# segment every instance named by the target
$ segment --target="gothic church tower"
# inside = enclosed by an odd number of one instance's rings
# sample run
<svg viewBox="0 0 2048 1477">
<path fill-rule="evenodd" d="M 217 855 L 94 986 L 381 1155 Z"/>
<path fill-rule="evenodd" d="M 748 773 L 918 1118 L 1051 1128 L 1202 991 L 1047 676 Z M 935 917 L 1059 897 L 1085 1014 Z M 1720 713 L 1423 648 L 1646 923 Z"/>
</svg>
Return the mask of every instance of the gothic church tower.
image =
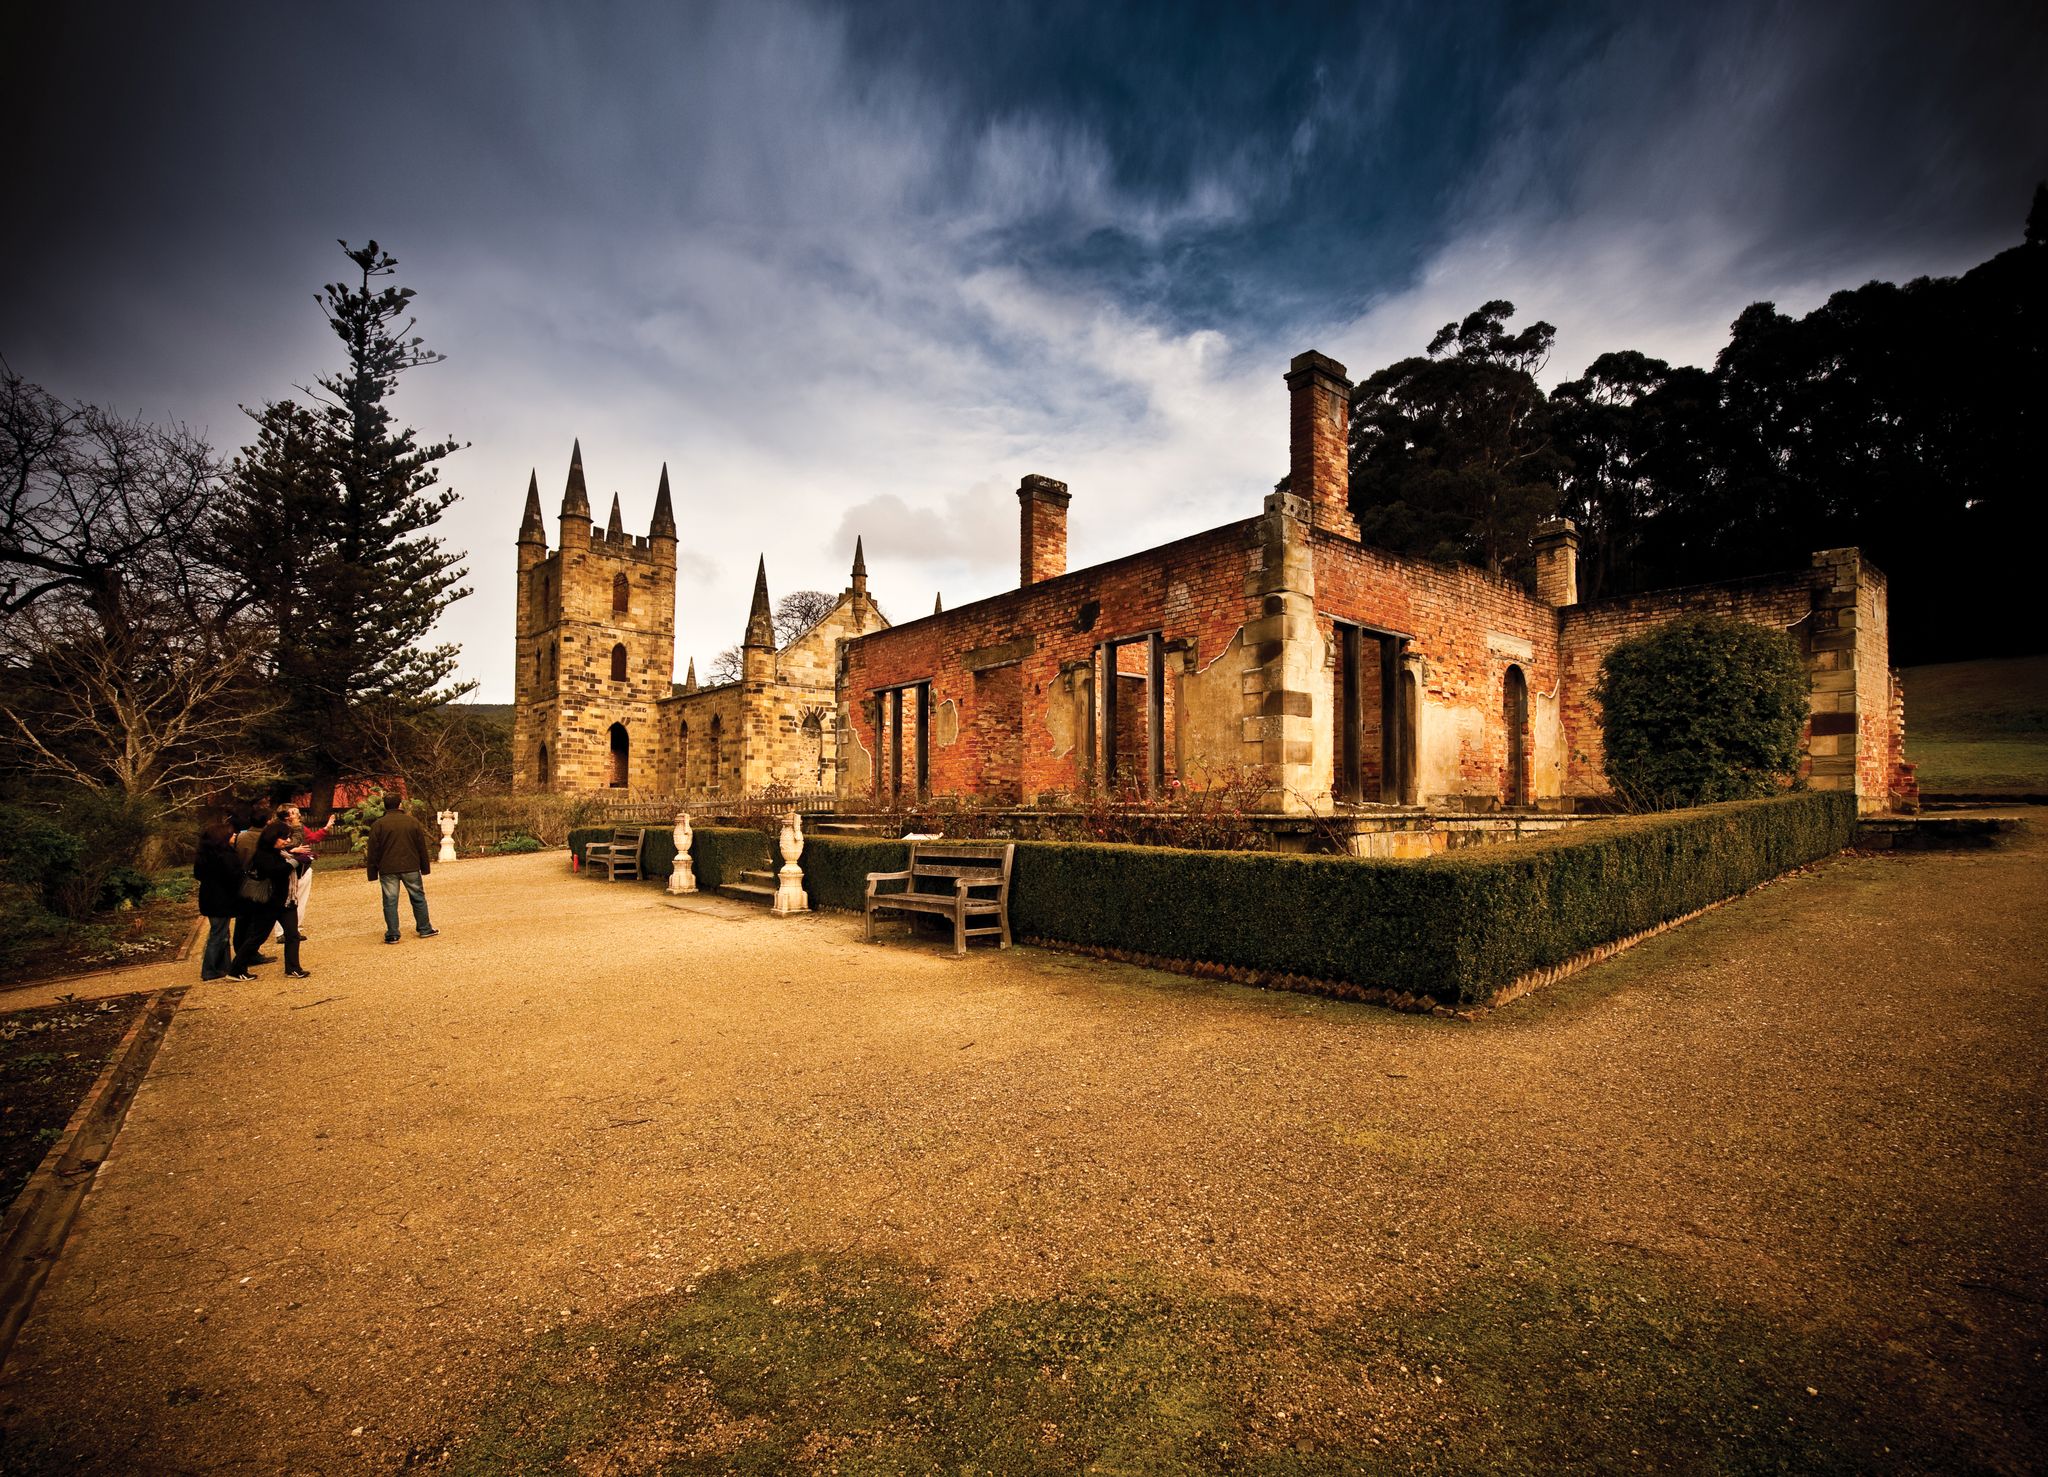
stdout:
<svg viewBox="0 0 2048 1477">
<path fill-rule="evenodd" d="M 514 749 L 514 788 L 572 791 L 606 788 L 659 790 L 656 768 L 661 742 L 656 703 L 673 692 L 677 536 L 666 465 L 662 469 L 649 535 L 641 538 L 625 533 L 616 494 L 606 527 L 593 526 L 579 444 L 574 447 L 560 514 L 560 549 L 549 553 L 535 476 L 531 476 L 518 543 Z"/>
</svg>

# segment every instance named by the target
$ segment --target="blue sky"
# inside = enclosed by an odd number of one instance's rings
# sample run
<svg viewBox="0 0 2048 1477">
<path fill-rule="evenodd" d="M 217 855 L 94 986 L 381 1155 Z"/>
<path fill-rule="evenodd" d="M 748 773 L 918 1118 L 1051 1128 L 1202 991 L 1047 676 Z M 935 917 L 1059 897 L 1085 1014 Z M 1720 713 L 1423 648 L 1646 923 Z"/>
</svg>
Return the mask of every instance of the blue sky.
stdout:
<svg viewBox="0 0 2048 1477">
<path fill-rule="evenodd" d="M 858 533 L 885 609 L 904 619 L 1014 584 L 1017 478 L 1035 470 L 1070 482 L 1073 562 L 1088 563 L 1251 512 L 1285 466 L 1284 364 L 1317 347 L 1364 375 L 1491 297 L 1558 325 L 1553 381 L 1615 347 L 1707 363 L 1739 308 L 1761 298 L 1801 312 L 1841 285 L 1961 270 L 2018 239 L 2033 181 L 2048 174 L 2048 32 L 2023 5 L 1329 5 L 751 4 L 65 7 L 11 22 L 3 74 L 16 155 L 0 308 L 0 355 L 57 393 L 203 428 L 227 450 L 248 439 L 239 407 L 289 395 L 337 362 L 312 296 L 346 267 L 335 240 L 374 237 L 398 256 L 426 338 L 448 361 L 407 377 L 398 408 L 424 434 L 469 440 L 444 478 L 463 495 L 442 530 L 469 557 L 471 594 L 443 622 L 483 700 L 510 698 L 512 551 L 528 469 L 537 468 L 551 520 L 576 436 L 600 515 L 617 489 L 629 525 L 644 530 L 661 462 L 670 464 L 682 540 L 678 671 L 740 638 L 757 553 L 775 590 L 840 587 Z"/>
</svg>

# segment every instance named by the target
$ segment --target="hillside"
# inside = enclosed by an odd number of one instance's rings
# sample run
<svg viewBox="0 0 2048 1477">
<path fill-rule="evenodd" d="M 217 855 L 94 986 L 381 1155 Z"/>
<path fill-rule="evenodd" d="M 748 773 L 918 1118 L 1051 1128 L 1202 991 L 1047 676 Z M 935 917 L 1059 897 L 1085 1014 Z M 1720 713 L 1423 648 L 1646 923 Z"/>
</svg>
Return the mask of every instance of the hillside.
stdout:
<svg viewBox="0 0 2048 1477">
<path fill-rule="evenodd" d="M 1928 665 L 1902 669 L 1905 703 L 1907 757 L 1916 764 L 1922 792 L 2048 793 L 2048 654 Z"/>
</svg>

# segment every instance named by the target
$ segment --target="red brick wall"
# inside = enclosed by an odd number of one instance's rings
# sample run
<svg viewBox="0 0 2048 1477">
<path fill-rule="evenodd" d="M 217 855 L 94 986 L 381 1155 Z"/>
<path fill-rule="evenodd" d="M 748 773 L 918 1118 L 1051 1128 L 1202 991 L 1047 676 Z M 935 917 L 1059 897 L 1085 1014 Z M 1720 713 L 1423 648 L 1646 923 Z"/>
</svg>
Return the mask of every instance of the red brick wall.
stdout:
<svg viewBox="0 0 2048 1477">
<path fill-rule="evenodd" d="M 1806 621 L 1813 613 L 1812 576 L 1803 571 L 1731 582 L 1636 594 L 1564 609 L 1562 644 L 1564 683 L 1562 719 L 1566 746 L 1566 795 L 1593 796 L 1607 795 L 1599 705 L 1592 695 L 1605 654 L 1618 641 L 1645 632 L 1682 614 L 1714 614 L 1786 630 Z M 1793 633 L 1804 641 L 1804 626 Z"/>
<path fill-rule="evenodd" d="M 879 775 L 887 769 L 871 699 L 879 688 L 929 679 L 935 706 L 951 699 L 960 705 L 959 738 L 951 745 L 932 744 L 930 781 L 934 793 L 979 793 L 987 773 L 1016 773 L 1019 793 L 1027 801 L 1046 790 L 1074 791 L 1080 786 L 1083 736 L 1076 731 L 1072 747 L 1058 754 L 1047 708 L 1059 700 L 1063 665 L 1091 662 L 1100 641 L 1159 629 L 1166 640 L 1191 640 L 1198 665 L 1214 659 L 1245 620 L 1245 580 L 1255 525 L 1250 521 L 1223 526 L 1155 548 L 869 635 L 848 645 L 843 693 L 848 720 Z M 1030 650 L 1016 663 L 1016 697 L 1003 682 L 977 681 L 966 660 L 974 652 L 1027 638 Z M 1001 714 L 1015 703 L 1025 714 L 1013 759 Z M 1081 629 L 1084 605 L 1098 604 L 1090 628 Z"/>
<path fill-rule="evenodd" d="M 1419 786 L 1423 801 L 1449 794 L 1499 795 L 1507 759 L 1506 735 L 1501 720 L 1505 674 L 1510 663 L 1521 667 L 1529 686 L 1533 738 L 1530 755 L 1534 794 L 1543 798 L 1560 793 L 1559 737 L 1554 717 L 1560 669 L 1556 611 L 1514 583 L 1466 566 L 1403 558 L 1316 531 L 1311 534 L 1318 610 L 1327 616 L 1414 638 L 1406 649 L 1422 657 L 1422 712 L 1419 724 Z"/>
</svg>

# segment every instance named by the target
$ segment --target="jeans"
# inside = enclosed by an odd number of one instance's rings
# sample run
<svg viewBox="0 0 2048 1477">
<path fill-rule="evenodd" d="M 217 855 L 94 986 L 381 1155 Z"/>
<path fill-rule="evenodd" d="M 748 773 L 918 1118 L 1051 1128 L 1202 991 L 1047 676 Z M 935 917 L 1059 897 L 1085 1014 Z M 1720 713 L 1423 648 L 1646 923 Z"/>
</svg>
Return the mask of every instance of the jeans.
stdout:
<svg viewBox="0 0 2048 1477">
<path fill-rule="evenodd" d="M 434 931 L 430 921 L 421 874 L 416 871 L 403 874 L 384 874 L 379 878 L 382 897 L 382 906 L 387 939 L 396 939 L 399 935 L 398 898 L 401 882 L 409 898 L 416 930 L 422 936 Z"/>
<path fill-rule="evenodd" d="M 231 938 L 235 920 L 232 914 L 208 918 L 209 932 L 202 958 L 202 980 L 217 980 L 226 973 L 232 956 Z"/>
</svg>

